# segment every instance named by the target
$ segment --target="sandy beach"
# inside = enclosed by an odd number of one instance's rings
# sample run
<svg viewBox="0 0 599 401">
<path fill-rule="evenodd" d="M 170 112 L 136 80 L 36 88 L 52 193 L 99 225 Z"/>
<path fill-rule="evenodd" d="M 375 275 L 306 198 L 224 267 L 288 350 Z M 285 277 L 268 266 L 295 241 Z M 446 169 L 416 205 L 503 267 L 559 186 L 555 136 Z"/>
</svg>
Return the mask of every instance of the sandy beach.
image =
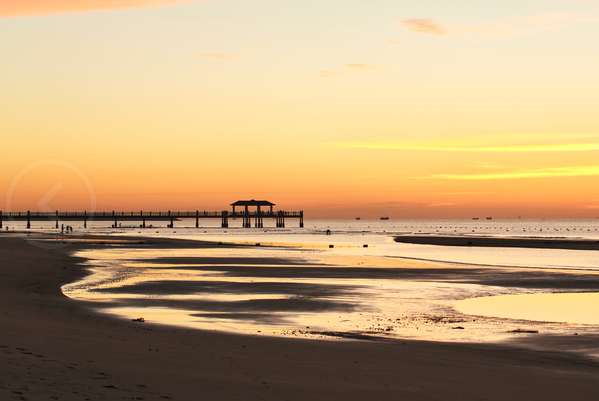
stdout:
<svg viewBox="0 0 599 401">
<path fill-rule="evenodd" d="M 326 340 L 246 336 L 149 324 L 95 313 L 63 295 L 59 287 L 82 276 L 84 270 L 70 253 L 77 249 L 110 246 L 108 242 L 77 243 L 55 250 L 36 247 L 22 239 L 4 235 L 0 240 L 0 398 L 20 400 L 98 400 L 129 399 L 147 400 L 246 399 L 298 400 L 313 399 L 360 399 L 364 398 L 422 400 L 589 399 L 595 399 L 599 366 L 597 362 L 568 352 L 568 343 L 563 338 L 553 352 L 542 352 L 523 347 L 406 340 L 389 340 L 365 341 L 345 339 Z M 214 244 L 179 240 L 118 238 L 131 247 L 139 246 L 168 247 L 211 248 Z M 543 341 L 543 337 L 535 337 L 533 341 Z"/>
</svg>

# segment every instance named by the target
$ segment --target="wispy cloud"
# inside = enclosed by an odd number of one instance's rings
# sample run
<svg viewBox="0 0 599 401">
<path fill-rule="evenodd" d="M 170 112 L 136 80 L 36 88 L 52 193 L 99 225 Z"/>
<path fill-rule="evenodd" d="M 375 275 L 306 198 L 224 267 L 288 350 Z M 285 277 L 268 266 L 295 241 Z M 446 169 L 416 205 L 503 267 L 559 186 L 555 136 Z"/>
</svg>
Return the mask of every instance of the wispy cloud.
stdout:
<svg viewBox="0 0 599 401">
<path fill-rule="evenodd" d="M 447 34 L 446 29 L 446 25 L 438 23 L 431 19 L 408 19 L 400 21 L 400 25 L 409 30 L 413 32 L 429 34 L 442 36 Z"/>
<path fill-rule="evenodd" d="M 363 141 L 355 141 L 351 142 L 330 143 L 331 146 L 345 148 L 383 149 L 398 150 L 435 151 L 446 152 L 559 152 L 588 151 L 599 150 L 599 143 L 579 143 L 545 144 L 513 145 L 491 146 L 456 146 L 451 144 L 441 143 L 404 143 L 373 141 L 375 142 Z"/>
<path fill-rule="evenodd" d="M 2 0 L 0 7 L 0 18 L 34 16 L 60 14 L 115 9 L 122 9 L 152 7 L 161 7 L 194 2 L 206 1 L 208 0 L 14 0 L 10 1 Z"/>
<path fill-rule="evenodd" d="M 450 203 L 446 202 L 442 203 L 420 202 L 416 202 L 394 201 L 387 201 L 389 202 L 384 202 L 372 203 L 372 205 L 384 206 L 397 207 L 409 207 L 413 206 L 420 207 L 437 207 L 452 206 L 459 205 L 459 203 Z"/>
<path fill-rule="evenodd" d="M 573 166 L 569 167 L 550 168 L 526 170 L 502 173 L 480 174 L 447 174 L 433 175 L 422 177 L 414 177 L 412 178 L 431 179 L 456 180 L 488 180 L 511 179 L 534 178 L 550 178 L 563 177 L 586 176 L 599 176 L 599 166 Z"/>
<path fill-rule="evenodd" d="M 362 71 L 373 70 L 378 68 L 377 66 L 365 64 L 357 63 L 352 63 L 346 64 L 341 69 L 335 70 L 321 70 L 314 74 L 323 78 L 328 78 L 337 76 L 342 75 L 347 75 Z"/>
<path fill-rule="evenodd" d="M 236 58 L 236 56 L 224 54 L 197 54 L 198 57 L 204 58 L 208 58 L 224 60 L 232 60 Z"/>
<path fill-rule="evenodd" d="M 416 33 L 440 36 L 467 36 L 471 35 L 492 36 L 515 36 L 532 34 L 544 31 L 562 29 L 571 25 L 585 23 L 599 23 L 599 17 L 581 14 L 558 12 L 553 12 L 534 15 L 532 16 L 487 23 L 473 26 L 455 25 L 440 23 L 432 19 L 406 19 L 399 22 L 399 25 L 408 30 Z"/>
</svg>

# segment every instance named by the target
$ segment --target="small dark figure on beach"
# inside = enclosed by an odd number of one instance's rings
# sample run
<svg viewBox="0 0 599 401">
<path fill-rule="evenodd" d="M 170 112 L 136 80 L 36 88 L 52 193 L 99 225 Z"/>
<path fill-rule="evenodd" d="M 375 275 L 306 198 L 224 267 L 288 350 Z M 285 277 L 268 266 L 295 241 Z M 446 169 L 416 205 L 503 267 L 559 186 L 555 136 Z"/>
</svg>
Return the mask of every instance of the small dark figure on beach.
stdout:
<svg viewBox="0 0 599 401">
<path fill-rule="evenodd" d="M 65 233 L 64 232 L 64 230 L 65 228 L 63 223 L 61 226 L 61 234 Z"/>
</svg>

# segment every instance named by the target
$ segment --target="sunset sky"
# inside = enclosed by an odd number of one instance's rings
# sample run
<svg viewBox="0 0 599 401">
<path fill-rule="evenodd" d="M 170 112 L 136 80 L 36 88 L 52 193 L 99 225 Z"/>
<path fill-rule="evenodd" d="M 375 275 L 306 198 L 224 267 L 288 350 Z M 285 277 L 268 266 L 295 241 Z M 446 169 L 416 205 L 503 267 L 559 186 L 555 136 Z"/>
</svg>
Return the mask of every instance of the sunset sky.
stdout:
<svg viewBox="0 0 599 401">
<path fill-rule="evenodd" d="M 222 210 L 238 199 L 266 199 L 287 210 L 304 210 L 308 218 L 376 218 L 386 215 L 394 219 L 425 218 L 599 218 L 599 1 L 587 0 L 367 0 L 1 0 L 0 5 L 0 121 L 1 143 L 0 208 L 5 211 L 38 210 Z"/>
</svg>

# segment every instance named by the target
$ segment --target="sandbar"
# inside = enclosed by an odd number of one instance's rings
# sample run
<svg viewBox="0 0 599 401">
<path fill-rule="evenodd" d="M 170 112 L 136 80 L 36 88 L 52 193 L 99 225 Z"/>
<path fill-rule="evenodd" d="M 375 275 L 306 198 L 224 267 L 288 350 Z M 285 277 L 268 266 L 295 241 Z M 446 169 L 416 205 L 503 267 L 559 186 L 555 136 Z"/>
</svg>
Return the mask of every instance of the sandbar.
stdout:
<svg viewBox="0 0 599 401">
<path fill-rule="evenodd" d="M 498 247 L 521 248 L 563 249 L 566 250 L 599 250 L 599 241 L 595 240 L 568 239 L 560 238 L 531 238 L 513 237 L 509 238 L 501 237 L 458 236 L 424 235 L 403 235 L 394 237 L 395 242 L 402 243 L 446 246 L 479 247 Z"/>
</svg>

